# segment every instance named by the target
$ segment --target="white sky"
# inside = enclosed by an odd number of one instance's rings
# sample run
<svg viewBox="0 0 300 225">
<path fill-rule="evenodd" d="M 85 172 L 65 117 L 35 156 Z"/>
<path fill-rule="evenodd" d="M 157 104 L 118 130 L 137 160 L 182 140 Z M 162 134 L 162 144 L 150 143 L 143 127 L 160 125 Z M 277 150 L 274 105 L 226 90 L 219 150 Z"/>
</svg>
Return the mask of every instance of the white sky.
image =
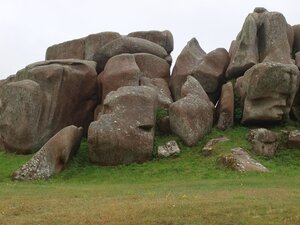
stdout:
<svg viewBox="0 0 300 225">
<path fill-rule="evenodd" d="M 253 0 L 249 1 L 237 0 L 211 0 L 207 1 L 197 0 L 150 0 L 146 1 L 140 0 L 53 0 L 0 0 L 0 80 L 14 73 L 33 62 L 44 60 L 45 52 L 48 46 L 65 41 L 86 36 L 90 34 L 105 31 L 114 31 L 125 34 L 135 31 L 146 30 L 171 30 L 175 43 L 174 50 L 172 54 L 174 63 L 177 56 L 185 45 L 192 37 L 196 37 L 203 49 L 207 52 L 222 46 L 228 50 L 230 44 L 240 30 L 246 16 L 257 6 L 262 6 L 271 11 L 278 11 L 284 14 L 287 20 L 291 25 L 300 24 L 300 0 Z"/>
</svg>

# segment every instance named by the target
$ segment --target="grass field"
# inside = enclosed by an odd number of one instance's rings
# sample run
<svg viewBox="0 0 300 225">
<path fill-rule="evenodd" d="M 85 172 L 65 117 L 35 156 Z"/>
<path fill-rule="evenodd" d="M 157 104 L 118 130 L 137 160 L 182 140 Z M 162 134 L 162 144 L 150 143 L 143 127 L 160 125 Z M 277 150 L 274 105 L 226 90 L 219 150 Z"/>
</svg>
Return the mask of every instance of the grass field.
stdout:
<svg viewBox="0 0 300 225">
<path fill-rule="evenodd" d="M 0 152 L 0 225 L 71 224 L 133 225 L 190 225 L 199 224 L 208 225 L 212 224 L 243 225 L 300 225 L 300 149 L 287 149 L 282 145 L 274 158 L 269 160 L 261 157 L 254 157 L 271 170 L 269 173 L 249 173 L 241 174 L 223 168 L 217 165 L 216 161 L 219 156 L 238 146 L 249 150 L 250 147 L 245 138 L 248 131 L 246 127 L 236 127 L 225 132 L 214 130 L 194 147 L 186 148 L 176 136 L 158 136 L 155 141 L 156 146 L 171 139 L 176 139 L 183 151 L 178 157 L 166 159 L 155 159 L 147 163 L 113 167 L 99 167 L 89 163 L 87 155 L 87 142 L 83 139 L 79 153 L 69 165 L 67 169 L 60 174 L 47 181 L 31 182 L 14 182 L 10 180 L 10 174 L 21 165 L 32 156 L 17 156 Z M 217 145 L 217 151 L 213 157 L 204 157 L 201 153 L 202 146 L 211 138 L 216 137 L 227 136 L 231 141 Z M 277 131 L 284 129 L 290 130 L 297 128 L 298 124 L 292 124 L 287 126 L 273 128 Z"/>
</svg>

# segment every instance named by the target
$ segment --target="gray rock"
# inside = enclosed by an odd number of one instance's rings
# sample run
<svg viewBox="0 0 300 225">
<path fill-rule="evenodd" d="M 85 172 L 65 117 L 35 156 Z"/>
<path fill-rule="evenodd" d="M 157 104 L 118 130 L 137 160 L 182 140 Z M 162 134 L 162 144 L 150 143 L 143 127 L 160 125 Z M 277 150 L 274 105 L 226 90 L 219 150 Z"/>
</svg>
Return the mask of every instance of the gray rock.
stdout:
<svg viewBox="0 0 300 225">
<path fill-rule="evenodd" d="M 173 51 L 174 45 L 173 36 L 171 32 L 167 30 L 163 31 L 139 31 L 130 33 L 126 36 L 131 37 L 135 37 L 145 39 L 155 43 L 159 45 L 164 48 L 167 52 L 169 54 Z"/>
<path fill-rule="evenodd" d="M 224 74 L 226 69 L 229 62 L 229 57 L 228 53 L 225 49 L 219 48 L 207 54 L 203 51 L 198 42 L 194 37 L 187 44 L 178 57 L 175 64 L 170 81 L 170 85 L 171 91 L 175 101 L 180 98 L 182 85 L 186 82 L 187 76 L 191 75 L 196 78 L 206 92 L 209 96 L 212 101 L 216 102 L 217 99 L 220 92 L 220 87 L 223 81 Z"/>
<path fill-rule="evenodd" d="M 271 131 L 264 128 L 260 128 L 256 129 L 251 129 L 248 135 L 248 139 L 251 144 L 252 148 L 252 150 L 255 154 L 272 158 L 275 155 L 278 144 L 277 142 L 278 140 L 278 135 L 275 133 Z"/>
<path fill-rule="evenodd" d="M 97 121 L 91 123 L 88 134 L 89 157 L 92 162 L 97 164 L 106 166 L 122 164 L 141 163 L 151 159 L 152 158 L 157 105 L 157 95 L 153 88 L 142 86 L 129 86 L 125 87 L 122 87 L 115 91 L 110 92 L 104 100 L 102 113 L 99 117 Z"/>
<path fill-rule="evenodd" d="M 60 131 L 54 136 L 26 163 L 23 166 L 13 173 L 12 178 L 14 180 L 42 180 L 47 179 L 56 174 L 60 173 L 64 168 L 71 158 L 77 151 L 79 149 L 81 138 L 83 134 L 83 129 L 72 126 L 68 126 Z"/>
<path fill-rule="evenodd" d="M 289 134 L 288 139 L 288 147 L 291 148 L 298 148 L 299 150 L 300 146 L 300 131 L 298 130 L 293 130 L 295 131 L 291 131 Z"/>
<path fill-rule="evenodd" d="M 238 147 L 231 150 L 231 154 L 224 156 L 223 156 L 219 159 L 219 163 L 228 168 L 239 172 L 247 172 L 251 171 L 264 172 L 268 172 L 269 170 L 261 164 L 252 158 L 251 158 L 249 154 L 242 149 L 243 148 Z"/>
<path fill-rule="evenodd" d="M 93 121 L 94 115 L 94 110 L 97 104 L 97 75 L 94 62 L 78 60 L 55 60 L 51 61 L 45 61 L 29 65 L 24 69 L 20 71 L 6 83 L 0 87 L 0 142 L 7 152 L 15 152 L 21 154 L 33 153 L 39 149 L 55 134 L 63 128 L 70 125 L 83 126 L 85 135 L 91 121 Z"/>
<path fill-rule="evenodd" d="M 172 132 L 179 136 L 185 143 L 189 146 L 195 145 L 201 138 L 211 130 L 213 122 L 214 107 L 203 89 L 197 80 L 190 75 L 182 88 L 182 94 L 181 92 L 183 98 L 171 104 L 169 109 L 170 125 Z M 186 88 L 193 86 L 197 88 L 192 89 Z M 186 91 L 190 89 L 190 92 Z"/>
<path fill-rule="evenodd" d="M 172 156 L 177 155 L 180 153 L 180 149 L 177 144 L 176 141 L 173 140 L 166 143 L 167 144 L 158 147 L 158 151 L 157 152 L 159 157 L 168 157 Z"/>
<path fill-rule="evenodd" d="M 242 122 L 246 123 L 273 122 L 285 120 L 289 118 L 289 113 L 299 84 L 299 73 L 298 68 L 294 65 L 275 63 L 261 63 L 254 66 L 245 73 L 245 75 L 237 79 L 235 88 L 241 97 L 243 108 L 243 113 Z"/>
<path fill-rule="evenodd" d="M 46 51 L 46 55 L 45 59 L 48 60 L 67 59 L 81 59 L 81 60 L 85 59 L 85 41 L 84 37 L 79 39 L 75 39 L 75 40 L 68 41 L 58 44 L 48 47 Z"/>
<path fill-rule="evenodd" d="M 168 59 L 168 54 L 165 49 L 158 45 L 150 41 L 144 39 L 132 37 L 122 37 L 114 40 L 108 43 L 101 48 L 94 56 L 93 60 L 97 62 L 97 71 L 100 72 L 103 70 L 106 63 L 111 57 L 121 54 L 126 53 L 131 53 L 129 54 L 138 53 L 147 53 L 158 56 L 159 57 L 163 59 Z"/>
</svg>

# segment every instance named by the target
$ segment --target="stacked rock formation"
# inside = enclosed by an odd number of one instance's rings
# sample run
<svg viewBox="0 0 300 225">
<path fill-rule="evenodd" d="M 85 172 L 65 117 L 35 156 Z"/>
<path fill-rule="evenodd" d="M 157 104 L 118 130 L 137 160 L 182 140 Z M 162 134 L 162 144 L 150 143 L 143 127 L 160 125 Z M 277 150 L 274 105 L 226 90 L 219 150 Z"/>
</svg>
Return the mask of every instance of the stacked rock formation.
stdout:
<svg viewBox="0 0 300 225">
<path fill-rule="evenodd" d="M 0 147 L 6 151 L 24 154 L 35 152 L 59 131 L 68 126 L 83 127 L 83 133 L 88 139 L 90 160 L 96 164 L 105 165 L 126 164 L 136 162 L 141 163 L 152 158 L 154 137 L 157 111 L 163 109 L 169 114 L 160 120 L 162 131 L 172 132 L 180 137 L 186 145 L 193 146 L 207 134 L 216 122 L 219 129 L 224 130 L 234 125 L 235 105 L 241 105 L 241 122 L 246 125 L 280 122 L 288 119 L 292 108 L 294 118 L 300 118 L 299 68 L 300 64 L 300 25 L 290 26 L 286 21 L 283 15 L 277 12 L 269 12 L 263 8 L 257 8 L 248 15 L 239 34 L 232 43 L 228 53 L 225 48 L 218 48 L 208 53 L 203 50 L 196 39 L 192 38 L 183 49 L 178 57 L 171 74 L 170 69 L 172 61 L 173 37 L 170 31 L 140 31 L 124 35 L 114 32 L 104 32 L 50 46 L 46 52 L 46 61 L 31 64 L 14 75 L 0 82 Z"/>
</svg>

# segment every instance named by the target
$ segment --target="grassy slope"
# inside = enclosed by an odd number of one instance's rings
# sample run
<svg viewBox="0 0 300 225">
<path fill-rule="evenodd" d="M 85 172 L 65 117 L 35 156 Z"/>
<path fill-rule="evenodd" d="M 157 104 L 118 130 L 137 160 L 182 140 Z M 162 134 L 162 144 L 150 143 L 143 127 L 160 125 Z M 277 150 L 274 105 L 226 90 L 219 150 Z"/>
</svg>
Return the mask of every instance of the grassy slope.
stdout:
<svg viewBox="0 0 300 225">
<path fill-rule="evenodd" d="M 249 145 L 245 139 L 248 129 L 244 127 L 236 127 L 225 132 L 214 130 L 194 147 L 188 149 L 175 136 L 160 136 L 156 138 L 155 145 L 163 143 L 170 139 L 176 138 L 183 152 L 179 157 L 167 159 L 155 159 L 148 163 L 113 167 L 100 167 L 89 164 L 87 156 L 87 143 L 83 141 L 79 153 L 64 172 L 48 181 L 38 182 L 11 182 L 9 176 L 12 172 L 30 158 L 30 156 L 18 156 L 0 153 L 0 224 L 136 224 L 179 225 L 206 224 L 257 224 L 300 225 L 300 149 L 280 149 L 274 159 L 268 160 L 261 157 L 255 157 L 272 171 L 268 173 L 263 174 L 253 173 L 241 174 L 218 167 L 215 162 L 219 155 L 227 152 L 233 147 L 242 147 L 249 150 Z M 218 145 L 216 154 L 212 157 L 205 157 L 201 155 L 202 146 L 211 138 L 223 135 L 227 136 L 232 141 Z M 285 129 L 296 129 L 297 123 L 284 127 Z M 275 130 L 280 131 L 283 127 L 276 127 Z"/>
</svg>

